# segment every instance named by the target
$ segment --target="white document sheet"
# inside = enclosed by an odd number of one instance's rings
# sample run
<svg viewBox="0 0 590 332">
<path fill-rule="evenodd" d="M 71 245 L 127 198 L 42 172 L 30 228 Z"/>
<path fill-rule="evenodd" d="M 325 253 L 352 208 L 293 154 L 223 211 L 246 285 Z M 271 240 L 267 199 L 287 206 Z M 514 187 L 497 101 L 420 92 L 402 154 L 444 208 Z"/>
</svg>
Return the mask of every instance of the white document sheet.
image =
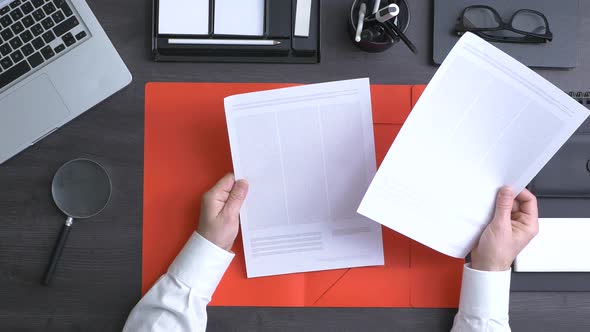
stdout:
<svg viewBox="0 0 590 332">
<path fill-rule="evenodd" d="M 586 218 L 541 218 L 539 221 L 539 233 L 516 258 L 514 266 L 516 272 L 590 272 L 590 241 L 587 240 L 590 233 L 590 219 Z"/>
<path fill-rule="evenodd" d="M 265 7 L 265 0 L 215 0 L 215 7 L 214 34 L 243 35 L 262 36 L 264 33 Z"/>
<path fill-rule="evenodd" d="M 158 23 L 158 32 L 161 34 L 209 34 L 209 0 L 159 0 Z"/>
<path fill-rule="evenodd" d="M 225 107 L 235 178 L 246 178 L 250 184 L 250 191 L 241 212 L 241 226 L 248 278 L 290 273 L 384 264 L 381 225 L 357 214 L 356 209 L 376 170 L 369 82 L 368 78 L 288 88 L 233 96 L 225 99 Z"/>
<path fill-rule="evenodd" d="M 403 126 L 375 177 L 357 212 L 447 255 L 459 258 L 465 257 L 472 248 L 483 229 L 491 219 L 497 191 L 502 185 L 509 185 L 518 193 L 525 187 L 589 115 L 589 111 L 543 78 L 490 44 L 472 34 L 466 34 L 458 42 L 434 76 Z"/>
</svg>

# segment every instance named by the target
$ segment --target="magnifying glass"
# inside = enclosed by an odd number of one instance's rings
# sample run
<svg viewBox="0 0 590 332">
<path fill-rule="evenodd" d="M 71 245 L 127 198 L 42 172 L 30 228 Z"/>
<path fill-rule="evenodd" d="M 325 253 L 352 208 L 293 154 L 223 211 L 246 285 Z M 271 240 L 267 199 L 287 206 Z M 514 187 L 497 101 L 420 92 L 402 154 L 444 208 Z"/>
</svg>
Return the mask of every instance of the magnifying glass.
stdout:
<svg viewBox="0 0 590 332">
<path fill-rule="evenodd" d="M 56 268 L 72 226 L 75 219 L 83 219 L 93 217 L 102 211 L 106 206 L 110 199 L 112 187 L 110 177 L 104 168 L 94 161 L 87 159 L 75 159 L 64 164 L 56 173 L 52 182 L 52 195 L 56 205 L 67 217 L 54 248 L 51 259 L 44 276 L 43 281 L 43 285 L 49 285 L 54 275 Z"/>
</svg>

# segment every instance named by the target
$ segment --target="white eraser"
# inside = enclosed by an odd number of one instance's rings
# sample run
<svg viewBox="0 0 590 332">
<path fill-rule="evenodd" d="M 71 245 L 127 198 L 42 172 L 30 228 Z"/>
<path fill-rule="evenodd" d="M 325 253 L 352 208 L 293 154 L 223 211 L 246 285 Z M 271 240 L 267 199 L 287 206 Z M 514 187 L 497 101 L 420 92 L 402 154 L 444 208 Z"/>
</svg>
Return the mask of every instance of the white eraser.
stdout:
<svg viewBox="0 0 590 332">
<path fill-rule="evenodd" d="M 514 268 L 515 272 L 590 272 L 590 218 L 576 218 L 572 219 L 564 218 L 541 218 L 539 221 L 539 233 L 518 256 L 515 261 Z"/>
<path fill-rule="evenodd" d="M 295 24 L 294 31 L 294 35 L 298 37 L 309 37 L 310 29 L 311 18 L 312 4 L 312 0 L 297 0 L 296 7 Z"/>
</svg>

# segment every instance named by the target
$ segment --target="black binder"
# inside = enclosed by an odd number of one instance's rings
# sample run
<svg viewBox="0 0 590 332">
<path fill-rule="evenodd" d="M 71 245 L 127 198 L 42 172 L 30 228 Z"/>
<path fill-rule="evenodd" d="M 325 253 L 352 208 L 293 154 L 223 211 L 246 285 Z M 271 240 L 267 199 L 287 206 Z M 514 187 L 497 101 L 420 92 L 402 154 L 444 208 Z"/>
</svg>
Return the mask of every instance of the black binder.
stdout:
<svg viewBox="0 0 590 332">
<path fill-rule="evenodd" d="M 590 198 L 590 134 L 585 134 L 579 133 L 573 135 L 568 141 L 547 164 L 534 179 L 529 185 L 529 189 L 538 197 L 575 198 Z"/>
<path fill-rule="evenodd" d="M 215 0 L 209 0 L 209 33 L 205 35 L 188 35 L 158 34 L 158 8 L 160 0 L 153 0 L 152 50 L 154 61 L 181 61 L 204 62 L 251 62 L 274 63 L 319 63 L 320 59 L 320 0 L 312 0 L 309 37 L 294 36 L 294 28 L 297 0 L 265 0 L 265 11 L 264 34 L 260 36 L 218 35 L 213 32 L 214 28 Z M 195 39 L 205 40 L 212 39 L 276 40 L 281 43 L 277 45 L 206 45 L 198 44 L 182 45 L 169 43 L 170 38 Z"/>
<path fill-rule="evenodd" d="M 561 198 L 590 198 L 590 118 L 588 118 L 539 173 L 527 187 L 538 197 Z M 570 92 L 569 94 L 581 104 L 588 107 L 590 106 L 590 92 Z"/>
</svg>

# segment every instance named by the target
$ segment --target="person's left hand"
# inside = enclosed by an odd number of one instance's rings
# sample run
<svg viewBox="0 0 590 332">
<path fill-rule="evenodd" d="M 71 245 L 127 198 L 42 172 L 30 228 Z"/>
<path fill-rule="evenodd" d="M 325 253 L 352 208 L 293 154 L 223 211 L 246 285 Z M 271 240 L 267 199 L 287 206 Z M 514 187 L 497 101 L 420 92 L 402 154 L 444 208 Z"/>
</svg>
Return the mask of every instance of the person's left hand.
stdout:
<svg viewBox="0 0 590 332">
<path fill-rule="evenodd" d="M 230 251 L 233 244 L 238 233 L 239 225 L 239 213 L 248 191 L 248 183 L 244 180 L 235 181 L 234 175 L 230 173 L 224 176 L 216 185 L 203 195 L 201 206 L 201 213 L 197 232 L 206 239 L 224 250 Z"/>
</svg>

